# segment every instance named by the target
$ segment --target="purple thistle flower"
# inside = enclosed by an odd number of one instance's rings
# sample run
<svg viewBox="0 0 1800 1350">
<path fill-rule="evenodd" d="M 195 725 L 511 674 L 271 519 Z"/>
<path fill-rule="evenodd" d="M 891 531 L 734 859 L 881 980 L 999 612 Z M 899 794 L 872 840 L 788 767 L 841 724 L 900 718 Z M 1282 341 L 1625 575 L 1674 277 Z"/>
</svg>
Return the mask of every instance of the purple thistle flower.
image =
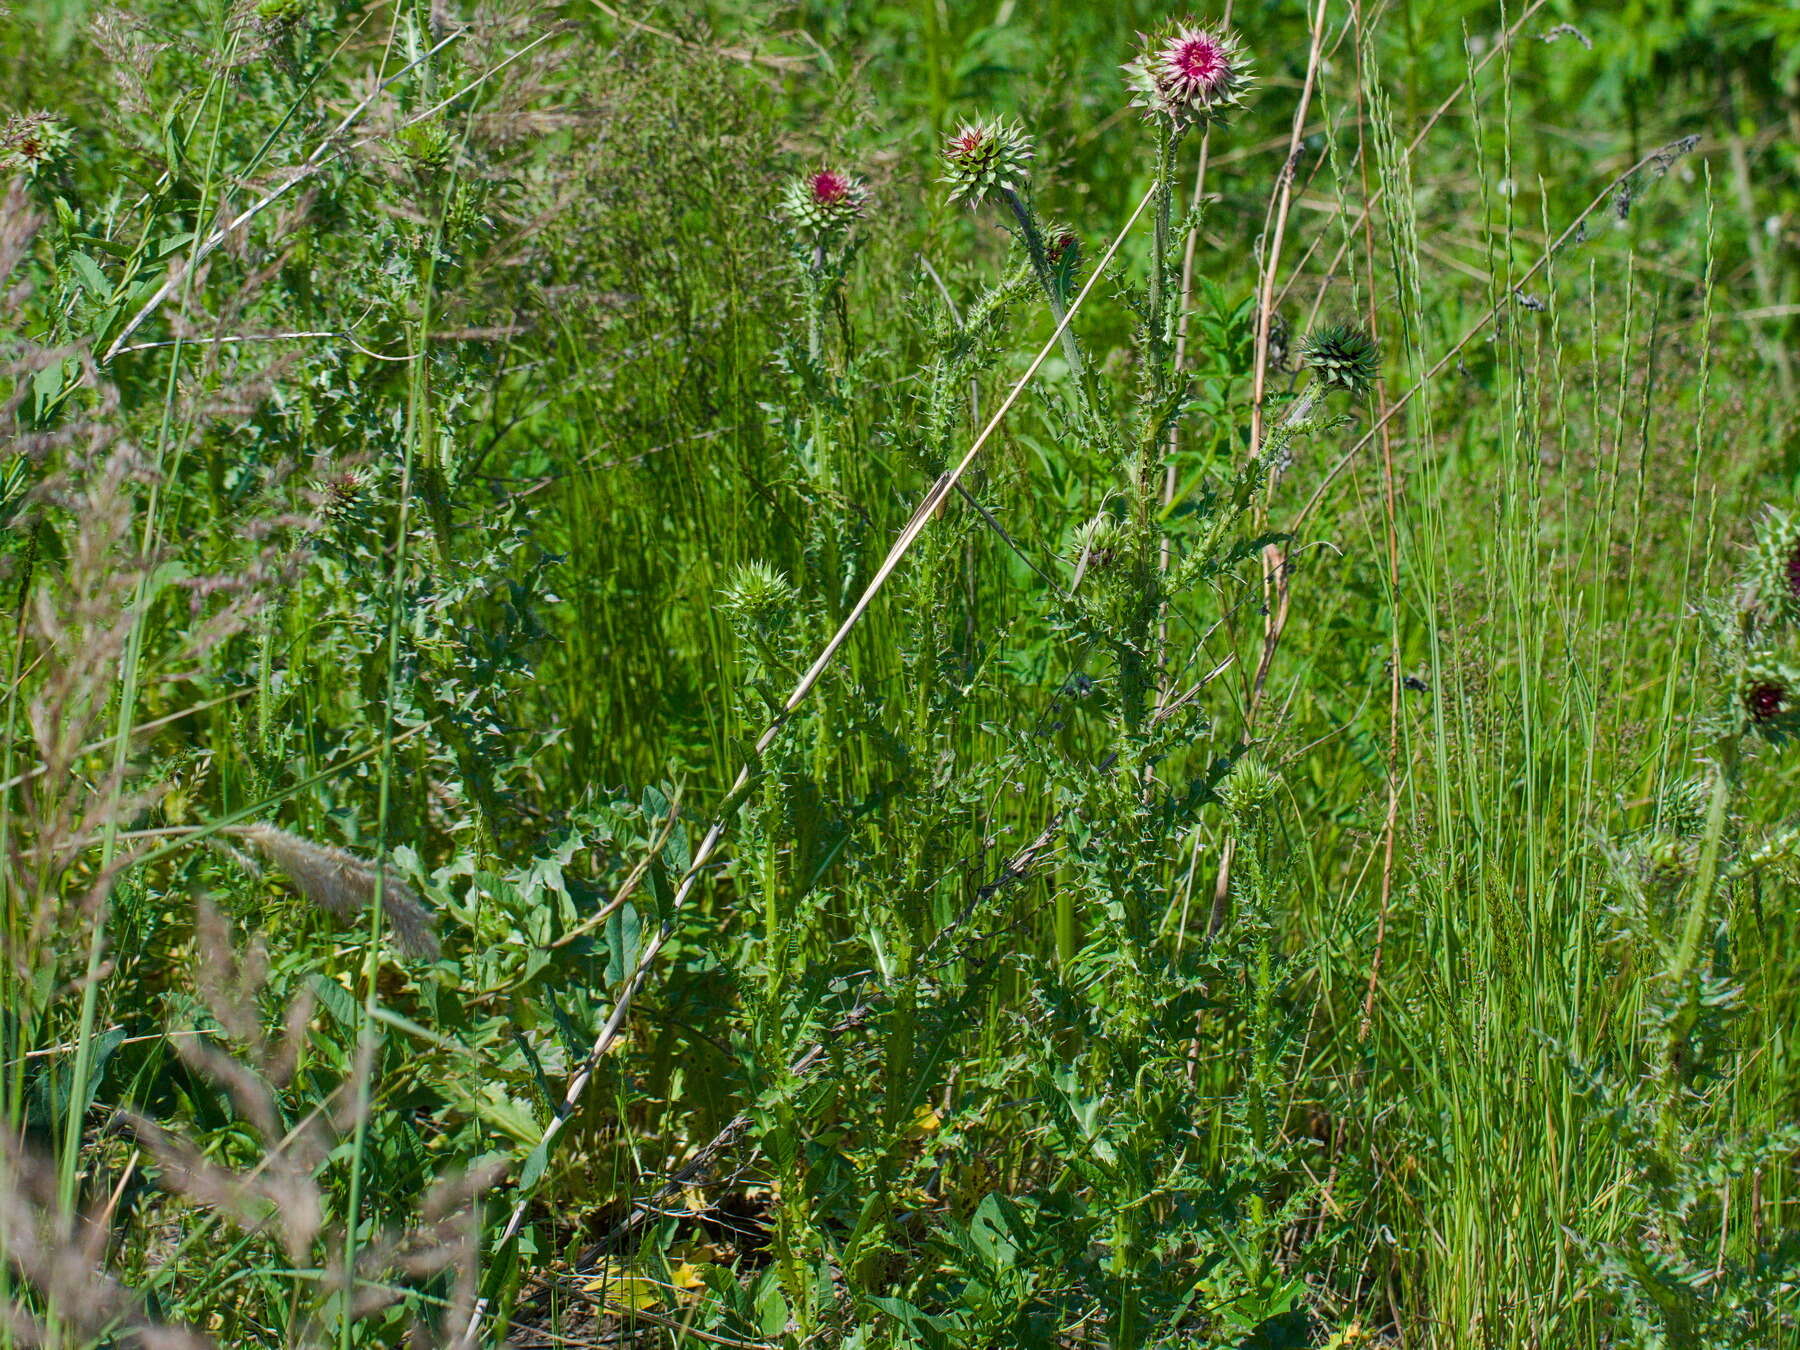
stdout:
<svg viewBox="0 0 1800 1350">
<path fill-rule="evenodd" d="M 1742 712 L 1739 727 L 1775 744 L 1783 743 L 1800 732 L 1800 672 L 1783 662 L 1767 659 L 1755 659 L 1745 667 L 1738 680 L 1737 696 Z"/>
<path fill-rule="evenodd" d="M 1765 680 L 1751 685 L 1744 691 L 1744 703 L 1753 720 L 1757 722 L 1766 722 L 1780 715 L 1786 703 L 1787 691 L 1780 683 Z"/>
<path fill-rule="evenodd" d="M 1212 120 L 1239 102 L 1251 83 L 1250 65 L 1235 35 L 1223 27 L 1208 27 L 1190 19 L 1154 34 L 1140 34 L 1141 53 L 1124 67 L 1135 106 L 1142 107 L 1149 118 L 1166 117 L 1177 130 Z"/>
<path fill-rule="evenodd" d="M 830 167 L 822 167 L 790 181 L 783 191 L 780 204 L 782 212 L 803 232 L 818 240 L 846 231 L 862 214 L 869 197 L 868 187 L 860 178 Z"/>
</svg>

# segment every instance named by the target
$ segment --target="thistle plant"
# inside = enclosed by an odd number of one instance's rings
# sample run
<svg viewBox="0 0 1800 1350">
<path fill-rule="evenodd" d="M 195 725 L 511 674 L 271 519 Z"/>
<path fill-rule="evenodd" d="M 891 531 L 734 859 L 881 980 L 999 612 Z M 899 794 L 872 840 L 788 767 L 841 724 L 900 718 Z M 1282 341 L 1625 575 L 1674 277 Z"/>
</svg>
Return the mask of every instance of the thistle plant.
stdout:
<svg viewBox="0 0 1800 1350">
<path fill-rule="evenodd" d="M 845 333 L 845 282 L 862 243 L 858 226 L 871 199 L 863 180 L 838 168 L 813 169 L 787 182 L 777 208 L 787 225 L 791 264 L 798 286 L 804 347 L 789 342 L 778 351 L 777 360 L 788 377 L 792 397 L 787 406 L 770 409 L 813 502 L 803 544 L 808 571 L 824 583 L 834 613 L 842 611 L 858 568 L 860 522 L 845 504 L 858 492 L 862 473 L 849 444 L 856 436 L 852 402 L 861 374 L 847 349 L 835 360 L 828 348 L 828 327 L 835 318 Z"/>
<path fill-rule="evenodd" d="M 1297 1170 L 1278 1148 L 1270 1101 L 1291 998 L 1272 914 L 1274 871 L 1253 866 L 1241 889 L 1245 923 L 1227 943 L 1189 944 L 1170 908 L 1169 869 L 1217 803 L 1259 858 L 1269 855 L 1272 777 L 1254 762 L 1198 760 L 1192 748 L 1208 728 L 1205 678 L 1181 689 L 1161 619 L 1172 612 L 1203 628 L 1191 609 L 1199 593 L 1230 607 L 1253 595 L 1254 580 L 1239 573 L 1271 539 L 1253 533 L 1258 507 L 1295 441 L 1331 428 L 1315 409 L 1331 389 L 1358 388 L 1373 361 L 1372 347 L 1348 333 L 1333 336 L 1301 402 L 1255 451 L 1167 513 L 1161 499 L 1172 433 L 1198 401 L 1191 377 L 1175 363 L 1179 250 L 1173 223 L 1179 146 L 1185 133 L 1237 100 L 1248 80 L 1236 45 L 1186 24 L 1134 64 L 1134 83 L 1152 81 L 1149 132 L 1157 153 L 1149 279 L 1141 285 L 1114 274 L 1137 317 L 1133 412 L 1117 422 L 1095 394 L 1061 428 L 1115 477 L 1105 506 L 1079 528 L 1068 551 L 1072 573 L 1056 617 L 1078 654 L 1104 752 L 1098 762 L 1078 763 L 1033 735 L 1015 738 L 1020 760 L 1050 785 L 1051 813 L 1064 841 L 1057 900 L 1069 908 L 1058 962 L 1030 967 L 1044 1024 L 1069 1029 L 1032 1047 L 1042 1095 L 1056 1106 L 1057 1150 L 1078 1180 L 1068 1197 L 1076 1233 L 1097 1253 L 1087 1279 L 1110 1344 L 1130 1348 L 1192 1334 L 1217 1334 L 1241 1313 L 1266 1336 L 1297 1311 L 1299 1287 L 1272 1256 L 1292 1208 Z M 1243 1137 L 1216 1150 L 1186 1124 L 1198 1115 L 1189 1050 L 1209 991 L 1226 984 L 1243 991 L 1218 1033 L 1243 1038 L 1254 1068 L 1240 1100 Z M 1065 313 L 1044 232 L 1019 186 L 998 189 L 1054 314 Z M 1227 1232 L 1257 1234 L 1204 1290 L 1183 1279 L 1183 1259 L 1212 1263 L 1233 1246 Z M 1071 369 L 1086 379 L 1092 370 L 1071 327 Z M 1203 1300 L 1214 1313 L 1190 1315 Z"/>
<path fill-rule="evenodd" d="M 1060 224 L 1046 231 L 1031 204 L 1029 165 L 1034 153 L 1032 141 L 1018 124 L 990 119 L 964 123 L 947 139 L 940 156 L 951 203 L 965 202 L 972 210 L 994 200 L 1005 207 L 1054 320 L 1062 326 L 1067 316 L 1079 254 L 1079 241 L 1073 230 Z M 1080 393 L 1083 420 L 1092 430 L 1102 425 L 1098 388 L 1076 333 L 1065 325 L 1060 338 L 1061 349 Z"/>
<path fill-rule="evenodd" d="M 1726 1093 L 1744 1051 L 1734 1041 L 1755 936 L 1747 928 L 1763 878 L 1789 878 L 1800 872 L 1800 830 L 1788 819 L 1769 826 L 1753 820 L 1762 757 L 1779 753 L 1800 729 L 1800 641 L 1795 529 L 1789 516 L 1771 511 L 1759 524 L 1751 558 L 1737 587 L 1705 607 L 1712 702 L 1698 720 L 1705 739 L 1695 773 L 1664 788 L 1650 824 L 1607 849 L 1616 893 L 1614 955 L 1624 966 L 1647 973 L 1650 996 L 1641 1015 L 1642 1068 L 1573 1059 L 1589 1107 L 1626 1147 L 1640 1204 L 1617 1235 L 1587 1235 L 1582 1246 L 1608 1299 L 1607 1309 L 1622 1345 L 1658 1350 L 1689 1345 L 1761 1347 L 1800 1316 L 1795 1280 L 1800 1258 L 1787 1242 L 1770 1249 L 1732 1240 L 1729 1198 L 1800 1145 L 1800 1127 L 1748 1130 L 1728 1124 Z"/>
</svg>

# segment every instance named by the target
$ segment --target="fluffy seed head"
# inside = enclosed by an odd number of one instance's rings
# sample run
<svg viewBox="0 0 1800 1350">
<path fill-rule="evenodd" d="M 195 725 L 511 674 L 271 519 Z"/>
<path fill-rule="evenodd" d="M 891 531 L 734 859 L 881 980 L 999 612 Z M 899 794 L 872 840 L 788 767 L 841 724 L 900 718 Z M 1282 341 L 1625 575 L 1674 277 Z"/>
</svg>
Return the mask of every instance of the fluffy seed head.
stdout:
<svg viewBox="0 0 1800 1350">
<path fill-rule="evenodd" d="M 241 842 L 286 874 L 303 897 L 341 920 L 356 921 L 378 895 L 392 935 L 407 954 L 422 960 L 436 960 L 440 952 L 435 916 L 410 887 L 392 873 L 344 850 L 318 844 L 266 823 L 227 827 L 222 833 Z"/>
<path fill-rule="evenodd" d="M 783 190 L 780 205 L 783 212 L 801 232 L 820 240 L 843 233 L 861 216 L 870 194 L 863 180 L 834 168 L 822 167 L 792 179 Z"/>
<path fill-rule="evenodd" d="M 1363 330 L 1347 324 L 1335 324 L 1313 331 L 1303 340 L 1301 352 L 1303 362 L 1325 386 L 1344 389 L 1357 396 L 1366 393 L 1379 373 L 1380 349 L 1372 337 Z"/>
<path fill-rule="evenodd" d="M 973 209 L 994 192 L 1015 191 L 1028 181 L 1029 162 L 1033 154 L 1033 145 L 1020 126 L 995 119 L 963 123 L 945 144 L 941 159 L 946 172 L 940 180 L 950 185 L 950 202 L 966 201 Z"/>
<path fill-rule="evenodd" d="M 1228 109 L 1238 104 L 1252 82 L 1250 65 L 1235 35 L 1223 27 L 1207 26 L 1190 19 L 1151 34 L 1140 34 L 1140 53 L 1124 67 L 1134 106 L 1142 108 L 1149 119 L 1166 118 L 1178 129 L 1219 119 Z"/>
<path fill-rule="evenodd" d="M 1759 525 L 1752 562 L 1752 580 L 1758 604 L 1767 614 L 1781 621 L 1800 622 L 1800 521 L 1781 512 L 1770 512 Z"/>
</svg>

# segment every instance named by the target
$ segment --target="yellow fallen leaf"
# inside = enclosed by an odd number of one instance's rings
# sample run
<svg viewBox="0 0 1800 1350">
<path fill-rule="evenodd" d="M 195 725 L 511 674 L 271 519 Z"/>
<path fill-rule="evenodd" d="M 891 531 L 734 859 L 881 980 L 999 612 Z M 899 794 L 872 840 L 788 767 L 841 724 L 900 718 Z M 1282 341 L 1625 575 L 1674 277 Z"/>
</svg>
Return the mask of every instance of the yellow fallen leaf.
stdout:
<svg viewBox="0 0 1800 1350">
<path fill-rule="evenodd" d="M 583 1291 L 600 1296 L 609 1306 L 635 1311 L 647 1311 L 660 1305 L 661 1299 L 656 1282 L 645 1277 L 628 1273 L 617 1258 L 608 1257 L 603 1260 L 592 1277 L 582 1284 Z"/>
<path fill-rule="evenodd" d="M 909 1138 L 920 1138 L 939 1129 L 941 1125 L 941 1118 L 933 1108 L 922 1104 L 915 1111 L 913 1121 L 907 1133 Z"/>
</svg>

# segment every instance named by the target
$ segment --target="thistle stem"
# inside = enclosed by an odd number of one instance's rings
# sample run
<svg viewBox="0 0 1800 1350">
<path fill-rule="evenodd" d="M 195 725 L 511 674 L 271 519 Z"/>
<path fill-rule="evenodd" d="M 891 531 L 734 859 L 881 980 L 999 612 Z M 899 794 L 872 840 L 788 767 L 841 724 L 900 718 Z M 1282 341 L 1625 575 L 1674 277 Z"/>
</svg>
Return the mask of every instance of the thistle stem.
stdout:
<svg viewBox="0 0 1800 1350">
<path fill-rule="evenodd" d="M 1055 283 L 1041 232 L 1030 208 L 1015 190 L 1008 188 L 1001 191 L 1018 225 L 1034 272 L 1057 324 L 1062 326 L 1067 313 L 1067 306 Z M 1097 425 L 1100 413 L 1097 391 L 1074 329 L 1071 325 L 1062 327 L 1060 342 L 1065 358 L 1076 377 L 1083 397 L 1088 405 L 1090 419 Z"/>
</svg>

